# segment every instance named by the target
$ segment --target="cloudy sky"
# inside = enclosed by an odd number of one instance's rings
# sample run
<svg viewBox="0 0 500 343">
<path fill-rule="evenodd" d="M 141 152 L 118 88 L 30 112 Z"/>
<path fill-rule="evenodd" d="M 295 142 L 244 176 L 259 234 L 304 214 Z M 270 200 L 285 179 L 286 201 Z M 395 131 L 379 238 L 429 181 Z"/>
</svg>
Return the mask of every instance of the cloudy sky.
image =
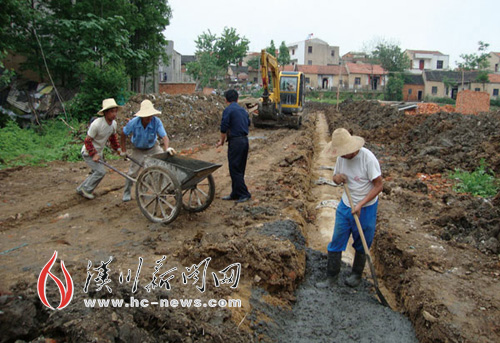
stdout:
<svg viewBox="0 0 500 343">
<path fill-rule="evenodd" d="M 437 50 L 450 56 L 450 64 L 455 67 L 455 61 L 461 61 L 460 54 L 477 52 L 479 40 L 490 44 L 489 51 L 500 52 L 500 0 L 416 0 L 412 1 L 390 0 L 300 0 L 256 0 L 238 1 L 216 0 L 168 0 L 173 12 L 171 23 L 164 32 L 167 39 L 174 41 L 174 49 L 183 55 L 193 55 L 196 49 L 195 41 L 199 35 L 209 30 L 219 37 L 225 27 L 234 27 L 240 36 L 245 36 L 250 42 L 250 51 L 259 51 L 269 45 L 272 39 L 278 48 L 281 42 L 291 43 L 304 40 L 311 34 L 333 46 L 339 46 L 341 55 L 351 51 L 371 50 L 375 43 L 382 40 L 398 44 L 402 49 L 423 50 Z"/>
</svg>

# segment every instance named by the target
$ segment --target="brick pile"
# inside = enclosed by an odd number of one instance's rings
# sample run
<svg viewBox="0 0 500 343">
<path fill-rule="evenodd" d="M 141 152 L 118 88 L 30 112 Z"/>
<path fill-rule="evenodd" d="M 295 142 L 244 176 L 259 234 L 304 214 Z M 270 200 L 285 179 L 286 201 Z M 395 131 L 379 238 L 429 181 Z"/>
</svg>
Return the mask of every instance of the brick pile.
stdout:
<svg viewBox="0 0 500 343">
<path fill-rule="evenodd" d="M 418 103 L 416 109 L 410 109 L 405 111 L 405 114 L 413 115 L 420 114 L 433 114 L 441 112 L 445 112 L 450 113 L 455 112 L 455 107 L 451 105 L 447 105 L 441 106 L 435 103 Z"/>
<path fill-rule="evenodd" d="M 464 114 L 472 114 L 476 115 L 481 112 L 488 112 L 490 109 L 490 97 L 488 93 L 484 92 L 480 92 L 468 90 L 460 91 L 457 96 L 456 107 L 457 112 Z"/>
</svg>

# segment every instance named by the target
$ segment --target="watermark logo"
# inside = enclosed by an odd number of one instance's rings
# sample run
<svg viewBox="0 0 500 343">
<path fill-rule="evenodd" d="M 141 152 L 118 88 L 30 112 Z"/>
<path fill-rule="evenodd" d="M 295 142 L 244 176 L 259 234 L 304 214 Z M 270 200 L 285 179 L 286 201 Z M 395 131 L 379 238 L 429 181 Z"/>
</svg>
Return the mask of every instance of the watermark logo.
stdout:
<svg viewBox="0 0 500 343">
<path fill-rule="evenodd" d="M 55 251 L 52 257 L 42 270 L 38 279 L 37 289 L 38 291 L 38 295 L 42 303 L 50 309 L 55 310 L 50 304 L 47 299 L 46 294 L 46 288 L 47 278 L 49 275 L 58 287 L 61 299 L 60 303 L 57 309 L 61 310 L 67 306 L 68 306 L 72 299 L 74 291 L 73 281 L 71 276 L 65 267 L 64 262 L 65 261 L 61 261 L 61 268 L 65 278 L 66 288 L 61 280 L 51 273 L 51 269 L 55 262 L 57 258 L 57 251 Z"/>
</svg>

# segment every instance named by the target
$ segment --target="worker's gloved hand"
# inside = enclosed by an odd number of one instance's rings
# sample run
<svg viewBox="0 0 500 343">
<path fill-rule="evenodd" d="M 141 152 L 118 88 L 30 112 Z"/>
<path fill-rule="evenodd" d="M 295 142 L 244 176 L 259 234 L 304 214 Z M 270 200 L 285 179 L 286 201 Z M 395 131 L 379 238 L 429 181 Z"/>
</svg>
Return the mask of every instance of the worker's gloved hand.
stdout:
<svg viewBox="0 0 500 343">
<path fill-rule="evenodd" d="M 120 156 L 125 158 L 127 156 L 126 152 L 123 152 L 121 148 L 118 148 L 117 151 Z"/>
<path fill-rule="evenodd" d="M 175 155 L 176 153 L 175 149 L 174 149 L 170 147 L 166 150 L 167 153 L 171 155 Z"/>
</svg>

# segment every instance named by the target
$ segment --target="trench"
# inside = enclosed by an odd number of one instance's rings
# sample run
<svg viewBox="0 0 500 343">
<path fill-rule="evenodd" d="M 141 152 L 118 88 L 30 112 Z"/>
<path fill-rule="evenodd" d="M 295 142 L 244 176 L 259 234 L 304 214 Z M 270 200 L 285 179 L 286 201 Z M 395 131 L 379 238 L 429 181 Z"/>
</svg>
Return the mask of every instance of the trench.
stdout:
<svg viewBox="0 0 500 343">
<path fill-rule="evenodd" d="M 327 185 L 314 185 L 310 193 L 316 204 L 328 205 L 318 208 L 316 218 L 313 223 L 306 226 L 307 243 L 306 252 L 306 269 L 305 278 L 295 293 L 296 301 L 291 309 L 272 306 L 261 300 L 266 292 L 260 289 L 253 290 L 251 302 L 255 308 L 267 314 L 272 320 L 257 323 L 256 331 L 260 334 L 268 337 L 274 342 L 392 342 L 418 342 L 414 329 L 408 319 L 401 314 L 381 305 L 375 295 L 369 274 L 369 269 L 366 265 L 362 283 L 355 290 L 343 284 L 349 275 L 353 257 L 353 248 L 349 246 L 342 259 L 343 263 L 338 283 L 335 287 L 323 289 L 315 287 L 316 283 L 323 280 L 326 274 L 326 266 L 327 262 L 326 247 L 331 237 L 333 224 L 335 219 L 335 201 L 341 198 L 341 188 Z M 315 134 L 315 151 L 313 165 L 313 176 L 316 181 L 321 177 L 331 180 L 331 170 L 319 168 L 323 166 L 333 166 L 334 162 L 321 153 L 328 140 L 328 127 L 323 113 L 318 113 L 316 117 Z"/>
</svg>

